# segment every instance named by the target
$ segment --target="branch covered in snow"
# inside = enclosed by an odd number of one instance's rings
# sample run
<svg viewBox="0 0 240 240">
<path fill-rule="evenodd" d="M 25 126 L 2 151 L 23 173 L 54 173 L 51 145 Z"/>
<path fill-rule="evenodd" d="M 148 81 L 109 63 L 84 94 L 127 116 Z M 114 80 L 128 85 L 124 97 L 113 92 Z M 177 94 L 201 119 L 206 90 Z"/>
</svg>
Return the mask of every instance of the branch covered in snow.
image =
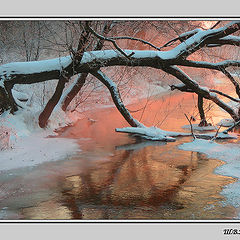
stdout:
<svg viewBox="0 0 240 240">
<path fill-rule="evenodd" d="M 127 40 L 131 40 L 140 42 L 146 45 L 148 45 L 153 48 L 160 51 L 163 47 L 160 47 L 160 48 L 149 42 L 145 40 L 138 38 L 126 36 L 120 36 L 116 37 L 110 37 L 107 39 L 112 40 L 110 39 L 115 40 L 125 40 L 123 39 Z"/>
<path fill-rule="evenodd" d="M 234 122 L 232 126 L 222 132 L 226 134 L 227 133 L 233 129 L 240 124 L 240 121 L 236 121 L 238 122 Z"/>
<path fill-rule="evenodd" d="M 144 126 L 140 127 L 135 127 L 115 128 L 116 132 L 125 133 L 127 133 L 134 137 L 135 137 L 147 140 L 158 141 L 162 141 L 171 142 L 176 140 L 176 137 L 192 136 L 192 133 L 185 133 L 179 132 L 165 131 L 159 128 L 155 127 L 147 127 Z M 195 134 L 195 138 L 208 139 L 213 139 L 214 137 L 217 139 L 237 139 L 236 135 L 232 135 L 223 133 L 222 132 L 217 134 L 213 133 Z"/>
<path fill-rule="evenodd" d="M 208 62 L 202 61 L 196 61 L 188 60 L 184 60 L 179 63 L 179 65 L 184 66 L 199 68 L 203 68 L 216 70 L 220 70 L 220 69 L 229 67 L 233 66 L 240 67 L 240 61 L 238 60 L 226 60 L 221 62 L 215 63 Z"/>
<path fill-rule="evenodd" d="M 235 120 L 239 118 L 238 117 L 235 112 L 230 106 L 219 99 L 215 93 L 210 92 L 208 88 L 206 87 L 201 87 L 197 82 L 193 80 L 186 74 L 178 68 L 175 66 L 171 66 L 169 67 L 165 67 L 164 70 L 170 74 L 174 76 L 185 84 L 188 88 L 192 89 L 195 93 L 207 99 L 211 100 L 219 106 L 230 114 Z"/>
<path fill-rule="evenodd" d="M 240 46 L 240 38 L 239 36 L 235 36 L 232 35 L 228 36 L 210 41 L 210 43 L 206 46 L 208 47 L 212 47 L 226 45 Z"/>
<path fill-rule="evenodd" d="M 176 85 L 171 85 L 170 87 L 172 91 L 176 89 L 183 92 L 194 92 L 193 90 L 184 84 L 174 84 Z M 229 95 L 222 92 L 218 90 L 213 89 L 209 89 L 210 92 L 216 93 L 230 99 L 235 102 L 240 102 L 240 99 L 235 99 L 237 98 L 232 97 Z"/>
<path fill-rule="evenodd" d="M 128 133 L 135 137 L 139 137 L 146 140 L 160 141 L 164 141 L 171 142 L 176 140 L 176 139 L 172 137 L 181 136 L 189 136 L 189 134 L 185 133 L 168 132 L 155 127 L 128 127 L 124 128 L 116 128 L 116 132 L 127 133 Z"/>
<path fill-rule="evenodd" d="M 206 43 L 212 39 L 218 39 L 229 35 L 239 30 L 240 21 L 236 21 L 218 29 L 212 29 L 204 31 L 200 31 L 190 37 L 184 42 L 169 51 L 134 51 L 134 56 L 132 50 L 117 49 L 119 51 L 111 50 L 85 52 L 81 60 L 75 68 L 76 73 L 71 69 L 72 57 L 69 56 L 48 60 L 5 64 L 5 65 L 0 66 L 0 84 L 3 88 L 3 81 L 13 81 L 13 83 L 28 84 L 54 79 L 58 79 L 62 71 L 66 71 L 71 75 L 83 72 L 89 72 L 94 69 L 102 67 L 127 65 L 128 66 L 143 66 L 157 68 L 161 68 L 165 65 L 190 65 L 191 62 L 181 60 L 181 57 L 186 56 L 197 50 Z M 230 61 L 223 64 L 234 65 L 239 66 L 239 61 Z M 218 68 L 220 65 L 215 66 L 211 63 L 211 67 Z M 203 66 L 203 63 L 198 63 L 199 66 Z M 104 40 L 107 38 L 98 36 Z"/>
<path fill-rule="evenodd" d="M 111 41 L 115 48 L 114 50 L 85 51 L 83 43 L 79 45 L 79 51 L 72 55 L 49 60 L 26 62 L 11 63 L 0 66 L 0 91 L 4 97 L 10 103 L 6 106 L 0 106 L 3 111 L 10 108 L 12 113 L 17 111 L 17 106 L 12 95 L 12 89 L 15 84 L 29 84 L 46 81 L 54 79 L 59 79 L 59 84 L 64 85 L 64 81 L 74 75 L 81 73 L 86 74 L 90 73 L 99 79 L 109 90 L 118 109 L 132 126 L 137 126 L 137 124 L 132 118 L 130 114 L 122 103 L 117 88 L 113 83 L 100 69 L 104 67 L 117 66 L 148 67 L 162 70 L 169 74 L 173 75 L 185 85 L 187 90 L 192 91 L 204 98 L 209 99 L 228 112 L 232 116 L 235 121 L 239 118 L 232 108 L 218 98 L 216 94 L 212 92 L 207 88 L 202 87 L 176 66 L 184 66 L 206 68 L 220 70 L 229 78 L 236 88 L 240 98 L 240 92 L 238 84 L 231 74 L 226 71 L 226 67 L 231 66 L 240 66 L 240 61 L 224 61 L 220 63 L 214 63 L 190 61 L 186 60 L 187 57 L 201 48 L 215 43 L 220 40 L 236 42 L 240 39 L 231 35 L 240 29 L 240 21 L 234 21 L 222 27 L 215 29 L 201 30 L 197 29 L 184 33 L 179 36 L 182 42 L 172 49 L 167 51 L 159 51 L 159 49 L 150 51 L 121 49 L 113 38 L 106 37 L 94 31 L 86 21 L 87 36 L 91 33 L 101 41 Z M 147 41 L 139 40 L 143 43 L 148 44 Z"/>
</svg>

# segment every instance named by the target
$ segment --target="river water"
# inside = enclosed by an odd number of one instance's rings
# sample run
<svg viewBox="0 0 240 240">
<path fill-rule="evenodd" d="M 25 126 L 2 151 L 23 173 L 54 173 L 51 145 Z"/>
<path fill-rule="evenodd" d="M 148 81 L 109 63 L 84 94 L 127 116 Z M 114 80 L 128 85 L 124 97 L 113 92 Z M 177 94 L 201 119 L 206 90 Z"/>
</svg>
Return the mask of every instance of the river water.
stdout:
<svg viewBox="0 0 240 240">
<path fill-rule="evenodd" d="M 178 138 L 176 142 L 167 143 L 142 141 L 134 139 L 125 134 L 115 132 L 114 128 L 128 126 L 125 121 L 115 108 L 107 108 L 85 113 L 85 117 L 77 122 L 74 126 L 64 129 L 60 135 L 65 138 L 76 138 L 82 151 L 71 155 L 58 161 L 45 163 L 35 167 L 24 168 L 3 172 L 0 177 L 1 189 L 5 190 L 5 194 L 1 196 L 0 207 L 0 219 L 116 219 L 187 219 L 191 220 L 200 219 L 233 219 L 236 215 L 236 210 L 231 206 L 222 204 L 224 197 L 220 194 L 222 187 L 235 181 L 233 178 L 214 174 L 214 169 L 225 163 L 216 159 L 211 159 L 200 153 L 180 150 L 177 146 L 182 143 L 191 141 L 191 137 Z M 135 104 L 128 106 L 128 110 L 135 111 L 132 115 L 148 126 L 155 125 L 165 130 L 176 131 L 187 131 L 180 127 L 188 123 L 183 113 L 191 115 L 196 113 L 196 101 L 191 94 L 176 93 L 164 97 L 156 96 L 148 100 L 144 99 Z M 210 120 L 215 122 L 225 115 L 216 108 L 214 117 Z M 136 111 L 144 108 L 144 112 Z"/>
</svg>

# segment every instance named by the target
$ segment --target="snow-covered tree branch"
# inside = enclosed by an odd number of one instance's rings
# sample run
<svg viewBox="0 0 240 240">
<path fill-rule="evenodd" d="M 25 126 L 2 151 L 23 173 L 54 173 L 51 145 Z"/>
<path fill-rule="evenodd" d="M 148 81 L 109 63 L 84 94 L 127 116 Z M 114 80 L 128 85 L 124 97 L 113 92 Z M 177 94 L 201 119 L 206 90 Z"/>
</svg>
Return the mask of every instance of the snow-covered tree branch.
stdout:
<svg viewBox="0 0 240 240">
<path fill-rule="evenodd" d="M 91 27 L 89 22 L 86 22 L 78 42 L 78 46 L 76 50 L 71 48 L 70 55 L 53 59 L 28 62 L 16 62 L 5 64 L 0 67 L 0 86 L 1 112 L 10 109 L 12 113 L 16 112 L 19 106 L 15 101 L 12 95 L 12 89 L 15 84 L 30 84 L 58 79 L 58 85 L 53 97 L 55 99 L 53 105 L 48 104 L 40 116 L 39 122 L 41 127 L 45 127 L 48 119 L 53 109 L 59 101 L 62 101 L 62 109 L 65 110 L 70 102 L 82 88 L 89 73 L 93 75 L 107 87 L 111 93 L 112 98 L 118 109 L 132 127 L 138 125 L 123 105 L 117 88 L 114 83 L 100 69 L 115 66 L 142 67 L 148 67 L 158 69 L 173 76 L 184 84 L 181 87 L 176 85 L 171 88 L 183 91 L 193 92 L 201 97 L 212 101 L 229 113 L 236 122 L 240 117 L 229 105 L 218 98 L 217 94 L 221 95 L 238 102 L 238 99 L 231 96 L 226 93 L 200 86 L 197 81 L 188 76 L 180 67 L 202 68 L 220 71 L 227 76 L 236 89 L 236 93 L 240 96 L 239 85 L 232 75 L 227 71 L 227 67 L 240 67 L 240 60 L 229 59 L 218 63 L 214 63 L 203 61 L 197 61 L 187 59 L 194 53 L 203 48 L 210 48 L 215 45 L 216 46 L 230 45 L 239 46 L 240 38 L 232 34 L 236 33 L 240 28 L 240 21 L 233 21 L 220 28 L 208 29 L 207 30 L 197 29 L 186 32 L 162 45 L 164 47 L 157 47 L 153 44 L 145 40 L 129 36 L 122 37 L 114 36 L 110 37 L 106 36 L 111 30 L 111 24 L 105 24 L 101 33 Z M 120 47 L 116 42 L 121 40 L 136 41 L 154 48 L 156 50 L 145 50 L 125 49 Z M 71 89 L 64 92 L 65 83 L 78 74 L 80 74 L 78 80 L 73 84 Z M 114 49 L 102 49 L 104 41 L 111 42 Z M 85 47 L 92 42 L 95 37 L 98 42 L 90 51 Z M 171 42 L 176 44 L 179 39 L 180 43 L 171 49 L 165 51 L 161 51 L 162 48 L 169 47 Z"/>
</svg>

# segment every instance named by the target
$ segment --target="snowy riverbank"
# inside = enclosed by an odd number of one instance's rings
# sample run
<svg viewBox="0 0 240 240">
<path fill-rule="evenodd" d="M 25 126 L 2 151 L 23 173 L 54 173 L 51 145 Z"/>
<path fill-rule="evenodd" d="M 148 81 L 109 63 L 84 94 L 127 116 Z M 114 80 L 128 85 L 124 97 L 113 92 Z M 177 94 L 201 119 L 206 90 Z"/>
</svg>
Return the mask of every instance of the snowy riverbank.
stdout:
<svg viewBox="0 0 240 240">
<path fill-rule="evenodd" d="M 239 143 L 235 144 L 234 143 L 222 144 L 206 140 L 201 139 L 197 139 L 192 142 L 186 143 L 179 146 L 180 149 L 188 151 L 193 151 L 200 152 L 206 154 L 210 158 L 215 158 L 221 160 L 227 163 L 215 169 L 215 173 L 221 175 L 232 177 L 236 179 L 236 182 L 225 186 L 221 193 L 226 199 L 223 205 L 229 204 L 233 206 L 238 209 L 238 214 L 237 218 L 240 219 L 240 147 Z"/>
<path fill-rule="evenodd" d="M 38 118 L 40 111 L 36 105 L 31 107 L 25 106 L 25 109 L 21 109 L 13 115 L 6 112 L 1 115 L 0 123 L 1 127 L 0 133 L 1 137 L 0 142 L 0 171 L 14 169 L 24 167 L 34 166 L 49 161 L 56 161 L 65 158 L 69 155 L 80 150 L 79 146 L 74 139 L 59 138 L 54 131 L 55 129 L 65 126 L 71 122 L 67 117 L 66 114 L 60 111 L 55 111 L 50 119 L 48 129 L 41 129 L 38 125 Z"/>
<path fill-rule="evenodd" d="M 0 170 L 7 170 L 25 167 L 35 166 L 44 162 L 60 160 L 60 159 L 65 158 L 69 155 L 77 151 L 80 151 L 79 146 L 73 139 L 55 138 L 48 138 L 45 133 L 34 133 L 27 137 L 21 137 L 16 143 L 13 148 L 1 152 L 0 161 Z"/>
</svg>

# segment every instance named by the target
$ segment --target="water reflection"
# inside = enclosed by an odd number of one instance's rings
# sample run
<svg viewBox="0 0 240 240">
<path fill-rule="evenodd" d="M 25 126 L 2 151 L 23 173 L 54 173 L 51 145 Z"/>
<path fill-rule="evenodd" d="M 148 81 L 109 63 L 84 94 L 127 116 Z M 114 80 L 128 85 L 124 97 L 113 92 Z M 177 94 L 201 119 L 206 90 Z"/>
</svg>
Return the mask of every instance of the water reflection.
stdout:
<svg viewBox="0 0 240 240">
<path fill-rule="evenodd" d="M 116 150 L 127 150 L 125 151 L 134 150 L 139 150 L 144 148 L 148 146 L 162 146 L 167 144 L 166 142 L 156 141 L 145 141 L 137 139 L 134 143 L 130 144 L 125 144 L 118 146 L 115 147 Z"/>
<path fill-rule="evenodd" d="M 176 142 L 165 143 L 157 142 L 138 141 L 123 134 L 115 133 L 114 127 L 126 127 L 125 119 L 114 109 L 102 109 L 98 111 L 85 113 L 86 117 L 62 133 L 62 137 L 77 138 L 82 150 L 78 155 L 74 155 L 61 161 L 45 163 L 33 169 L 24 169 L 22 173 L 18 170 L 16 176 L 9 177 L 9 173 L 1 174 L 1 181 L 8 185 L 12 182 L 15 187 L 19 183 L 23 188 L 23 192 L 19 195 L 0 201 L 0 208 L 5 208 L 18 214 L 18 218 L 27 219 L 232 219 L 235 215 L 235 209 L 229 206 L 223 207 L 220 202 L 224 199 L 220 194 L 222 186 L 234 181 L 232 178 L 213 174 L 214 169 L 224 162 L 208 158 L 202 154 L 179 150 L 176 146 L 182 143 L 191 141 L 190 137 L 179 138 Z M 152 100 L 142 116 L 142 122 L 147 125 L 159 124 L 164 130 L 185 131 L 180 127 L 187 124 L 183 112 L 189 115 L 193 112 L 194 104 L 191 94 L 177 94 L 163 99 L 158 97 Z M 136 105 L 129 106 L 129 109 L 140 109 L 145 103 L 143 99 Z M 139 118 L 142 113 L 135 113 L 135 117 Z M 94 123 L 90 124 L 88 119 L 95 119 Z M 11 219 L 12 214 L 5 217 Z M 163 120 L 167 117 L 167 121 Z"/>
<path fill-rule="evenodd" d="M 113 154 L 91 164 L 78 174 L 75 174 L 58 180 L 58 192 L 54 199 L 41 203 L 34 207 L 26 208 L 22 211 L 24 218 L 36 218 L 53 219 L 51 218 L 74 219 L 225 219 L 232 218 L 235 210 L 230 207 L 222 207 L 219 202 L 224 198 L 219 194 L 222 185 L 232 182 L 231 178 L 216 175 L 212 173 L 214 168 L 222 164 L 221 162 L 212 159 L 208 159 L 202 154 L 177 150 L 177 143 L 169 143 L 171 144 L 156 146 L 147 146 L 143 148 L 135 150 L 115 150 Z M 80 161 L 89 161 L 93 156 L 85 155 Z M 185 138 L 180 141 L 186 141 Z"/>
</svg>

